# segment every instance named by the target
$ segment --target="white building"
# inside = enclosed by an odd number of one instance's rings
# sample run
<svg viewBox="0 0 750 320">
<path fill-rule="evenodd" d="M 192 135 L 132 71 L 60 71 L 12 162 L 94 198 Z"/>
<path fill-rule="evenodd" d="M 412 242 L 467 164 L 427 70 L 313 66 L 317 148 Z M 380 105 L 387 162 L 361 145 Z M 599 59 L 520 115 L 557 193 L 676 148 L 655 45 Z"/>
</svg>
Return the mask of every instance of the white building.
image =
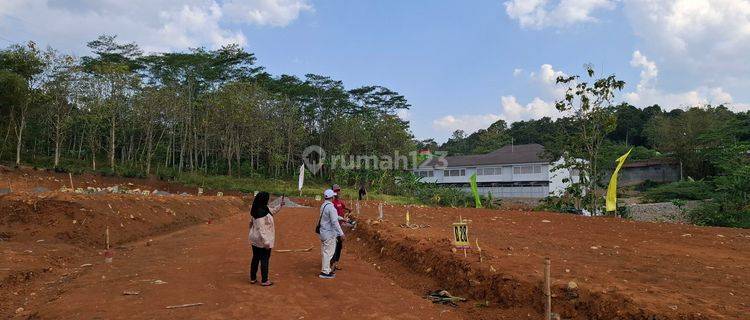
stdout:
<svg viewBox="0 0 750 320">
<path fill-rule="evenodd" d="M 567 169 L 559 169 L 552 171 L 559 162 L 551 163 L 543 158 L 544 146 L 537 144 L 528 144 L 524 145 L 509 145 L 488 154 L 459 156 L 433 157 L 420 164 L 414 171 L 425 182 L 435 182 L 442 185 L 461 188 L 470 192 L 469 179 L 476 172 L 479 193 L 483 195 L 491 193 L 493 197 L 502 198 L 541 198 L 555 194 L 561 194 L 571 180 L 571 176 Z M 577 182 L 578 176 L 574 173 L 572 180 Z"/>
</svg>

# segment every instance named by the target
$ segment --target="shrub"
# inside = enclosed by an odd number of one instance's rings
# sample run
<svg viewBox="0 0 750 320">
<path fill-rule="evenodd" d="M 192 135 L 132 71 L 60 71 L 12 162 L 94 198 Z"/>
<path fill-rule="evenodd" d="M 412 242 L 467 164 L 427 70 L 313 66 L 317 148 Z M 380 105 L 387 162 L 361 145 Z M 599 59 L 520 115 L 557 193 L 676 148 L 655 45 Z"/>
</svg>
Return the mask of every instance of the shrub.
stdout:
<svg viewBox="0 0 750 320">
<path fill-rule="evenodd" d="M 643 198 L 649 202 L 667 202 L 675 199 L 686 200 L 702 200 L 711 198 L 714 194 L 712 185 L 703 181 L 681 181 L 658 186 L 644 192 Z"/>
<path fill-rule="evenodd" d="M 651 180 L 645 180 L 645 181 L 635 186 L 634 188 L 636 191 L 643 192 L 654 188 L 663 184 L 656 182 L 655 182 Z"/>
<path fill-rule="evenodd" d="M 750 165 L 741 165 L 736 167 L 726 175 L 715 178 L 716 190 L 715 198 L 711 201 L 703 203 L 695 209 L 689 212 L 689 217 L 693 223 L 701 225 L 750 228 Z"/>
<path fill-rule="evenodd" d="M 573 198 L 569 197 L 549 196 L 542 199 L 539 204 L 534 210 L 546 211 L 550 211 L 566 213 L 578 214 L 582 214 L 582 211 L 580 209 L 576 209 L 575 204 Z"/>
</svg>

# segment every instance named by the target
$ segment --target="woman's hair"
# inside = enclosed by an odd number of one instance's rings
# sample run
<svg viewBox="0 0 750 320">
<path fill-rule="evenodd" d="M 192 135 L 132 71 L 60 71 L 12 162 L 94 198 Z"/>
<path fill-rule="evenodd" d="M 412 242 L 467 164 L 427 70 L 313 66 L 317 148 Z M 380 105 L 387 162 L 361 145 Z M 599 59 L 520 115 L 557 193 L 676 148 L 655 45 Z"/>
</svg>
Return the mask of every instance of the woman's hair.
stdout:
<svg viewBox="0 0 750 320">
<path fill-rule="evenodd" d="M 256 219 L 261 218 L 265 216 L 270 213 L 270 209 L 268 207 L 270 196 L 268 192 L 262 191 L 257 194 L 253 200 L 253 203 L 250 212 L 251 216 Z"/>
</svg>

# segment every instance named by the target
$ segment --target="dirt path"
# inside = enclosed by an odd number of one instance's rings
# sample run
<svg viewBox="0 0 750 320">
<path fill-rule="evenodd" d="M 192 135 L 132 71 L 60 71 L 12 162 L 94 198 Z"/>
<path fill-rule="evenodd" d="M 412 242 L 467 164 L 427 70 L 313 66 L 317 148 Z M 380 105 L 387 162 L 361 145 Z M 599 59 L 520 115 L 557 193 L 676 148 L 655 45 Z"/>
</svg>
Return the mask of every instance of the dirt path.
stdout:
<svg viewBox="0 0 750 320">
<path fill-rule="evenodd" d="M 235 215 L 209 225 L 199 225 L 154 239 L 148 247 L 145 241 L 131 243 L 117 253 L 112 264 L 104 264 L 100 256 L 89 256 L 90 263 L 95 264 L 87 272 L 65 285 L 57 299 L 26 312 L 44 319 L 228 319 L 232 318 L 303 319 L 457 319 L 462 317 L 455 309 L 434 305 L 410 290 L 400 287 L 370 264 L 354 258 L 352 252 L 345 252 L 345 270 L 340 271 L 335 280 L 324 280 L 317 278 L 320 264 L 319 242 L 311 228 L 317 217 L 317 210 L 309 208 L 288 208 L 277 215 L 277 249 L 314 247 L 310 253 L 273 253 L 271 260 L 271 279 L 276 283 L 270 289 L 247 283 L 247 269 L 250 255 L 247 243 L 247 219 L 242 215 Z M 166 306 L 200 302 L 204 305 L 196 307 L 168 310 Z M 130 296 L 122 295 L 124 291 L 139 291 L 140 295 Z M 154 280 L 162 280 L 165 284 L 154 284 Z"/>
</svg>

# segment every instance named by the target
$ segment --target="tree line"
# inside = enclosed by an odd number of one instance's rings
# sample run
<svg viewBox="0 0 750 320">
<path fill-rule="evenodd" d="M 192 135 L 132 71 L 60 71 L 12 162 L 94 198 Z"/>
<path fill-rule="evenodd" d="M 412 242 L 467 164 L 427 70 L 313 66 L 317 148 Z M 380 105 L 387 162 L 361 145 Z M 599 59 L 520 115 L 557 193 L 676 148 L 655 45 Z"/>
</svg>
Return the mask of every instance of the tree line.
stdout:
<svg viewBox="0 0 750 320">
<path fill-rule="evenodd" d="M 396 150 L 406 153 L 414 148 L 408 123 L 396 115 L 398 111 L 411 107 L 405 97 L 387 87 L 375 85 L 347 89 L 342 82 L 323 75 L 308 74 L 301 78 L 291 75 L 272 76 L 258 64 L 253 54 L 236 45 L 229 45 L 213 50 L 195 48 L 185 52 L 144 53 L 137 44 L 119 42 L 116 36 L 103 35 L 87 44 L 92 54 L 80 57 L 64 54 L 52 48 L 43 49 L 33 42 L 11 45 L 0 52 L 0 129 L 3 135 L 0 150 L 0 161 L 35 164 L 64 169 L 86 166 L 96 171 L 143 176 L 153 174 L 172 176 L 185 172 L 239 176 L 255 175 L 280 176 L 292 174 L 300 166 L 302 149 L 310 145 L 318 145 L 331 154 L 357 154 L 372 155 L 391 154 Z"/>
<path fill-rule="evenodd" d="M 451 139 L 439 146 L 432 140 L 419 141 L 418 147 L 446 151 L 450 154 L 486 153 L 511 143 L 537 143 L 545 146 L 546 157 L 552 160 L 563 159 L 561 167 L 579 171 L 579 182 L 571 184 L 562 198 L 549 197 L 543 202 L 570 208 L 570 199 L 581 199 L 581 205 L 592 213 L 602 213 L 602 189 L 606 183 L 605 177 L 615 164 L 614 160 L 632 148 L 629 160 L 635 160 L 668 157 L 679 161 L 684 173 L 685 180 L 652 188 L 649 192 L 667 196 L 667 200 L 679 201 L 691 199 L 705 200 L 696 208 L 687 212 L 692 223 L 719 226 L 750 227 L 750 111 L 734 112 L 725 106 L 698 106 L 667 111 L 656 105 L 641 109 L 626 103 L 614 103 L 617 94 L 626 84 L 612 75 L 599 78 L 590 66 L 586 68 L 588 78 L 578 76 L 558 77 L 557 83 L 567 87 L 563 98 L 554 105 L 564 116 L 554 120 L 547 117 L 535 120 L 515 122 L 508 126 L 505 121 L 499 120 L 488 127 L 466 136 L 463 131 L 456 131 Z"/>
<path fill-rule="evenodd" d="M 718 169 L 712 164 L 709 151 L 717 147 L 746 143 L 750 143 L 750 112 L 734 112 L 725 106 L 697 106 L 684 109 L 675 109 L 668 111 L 657 105 L 640 108 L 627 103 L 620 103 L 607 108 L 606 112 L 612 119 L 611 126 L 605 132 L 602 150 L 600 156 L 603 162 L 613 165 L 612 161 L 633 147 L 630 160 L 638 160 L 665 157 L 669 157 L 682 161 L 686 175 L 698 179 L 716 175 Z M 419 141 L 419 147 L 428 149 L 445 151 L 453 155 L 477 154 L 490 152 L 511 143 L 520 144 L 536 143 L 544 145 L 554 158 L 566 150 L 563 139 L 578 131 L 580 127 L 572 117 L 562 117 L 554 120 L 549 117 L 515 122 L 509 125 L 503 120 L 498 120 L 485 129 L 481 129 L 469 135 L 458 129 L 444 144 L 438 144 L 432 139 Z"/>
</svg>

